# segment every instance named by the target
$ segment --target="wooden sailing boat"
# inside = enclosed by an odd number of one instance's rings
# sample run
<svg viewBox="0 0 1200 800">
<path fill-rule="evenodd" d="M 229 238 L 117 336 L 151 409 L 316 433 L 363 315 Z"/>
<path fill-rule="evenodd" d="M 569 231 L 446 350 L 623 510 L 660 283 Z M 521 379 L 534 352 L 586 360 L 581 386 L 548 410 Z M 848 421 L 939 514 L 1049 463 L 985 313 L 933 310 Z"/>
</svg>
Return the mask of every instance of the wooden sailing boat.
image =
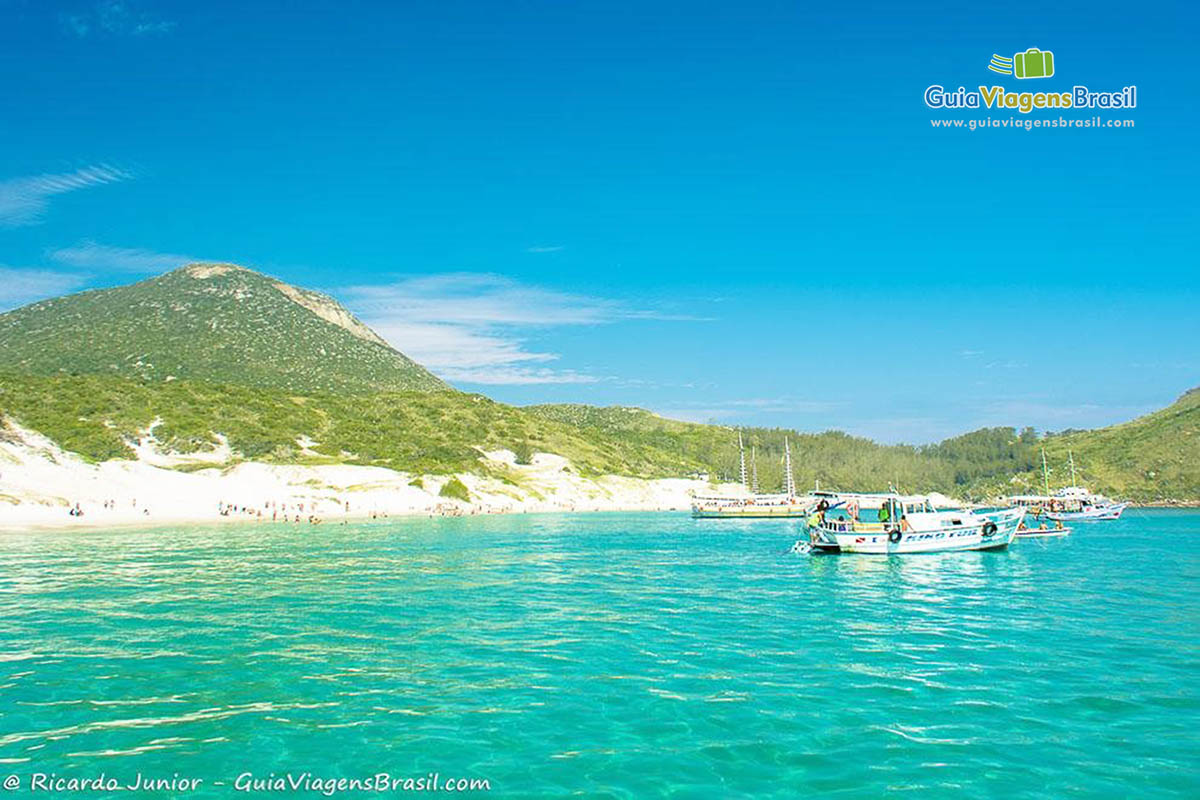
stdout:
<svg viewBox="0 0 1200 800">
<path fill-rule="evenodd" d="M 757 465 L 757 446 L 752 446 L 750 466 L 748 471 L 743 437 L 740 430 L 738 434 L 740 484 L 746 493 L 742 495 L 693 495 L 692 513 L 695 518 L 773 518 L 806 517 L 812 505 L 812 497 L 797 498 L 793 474 L 789 440 L 785 437 L 784 448 L 784 493 L 764 494 L 759 492 Z"/>
<path fill-rule="evenodd" d="M 1129 504 L 1125 502 L 1116 502 L 1102 495 L 1095 494 L 1076 484 L 1076 474 L 1072 450 L 1067 452 L 1071 478 L 1071 485 L 1051 493 L 1049 486 L 1045 449 L 1041 449 L 1045 495 L 1020 495 L 1009 498 L 1010 502 L 1028 509 L 1036 516 L 1044 515 L 1054 522 L 1075 521 L 1093 521 L 1118 519 Z"/>
</svg>

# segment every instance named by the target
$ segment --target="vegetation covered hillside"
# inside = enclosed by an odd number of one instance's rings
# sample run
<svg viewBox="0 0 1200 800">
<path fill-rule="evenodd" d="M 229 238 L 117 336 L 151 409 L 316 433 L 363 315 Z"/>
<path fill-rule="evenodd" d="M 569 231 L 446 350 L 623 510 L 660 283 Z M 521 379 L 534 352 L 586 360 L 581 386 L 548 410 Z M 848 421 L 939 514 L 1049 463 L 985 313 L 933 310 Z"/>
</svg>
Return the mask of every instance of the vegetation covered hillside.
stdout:
<svg viewBox="0 0 1200 800">
<path fill-rule="evenodd" d="M 84 292 L 37 303 L 0 315 L 0 371 L 39 375 L 112 375 L 149 381 L 198 380 L 301 392 L 353 392 L 448 389 L 440 380 L 389 345 L 330 297 L 283 283 L 247 269 L 227 264 L 193 264 L 147 281 L 115 288 Z"/>
<path fill-rule="evenodd" d="M 304 393 L 192 381 L 148 383 L 107 376 L 24 376 L 0 374 L 0 415 L 50 438 L 64 448 L 94 461 L 135 456 L 130 446 L 149 430 L 162 448 L 183 454 L 213 451 L 223 438 L 239 459 L 287 463 L 346 463 L 381 466 L 418 473 L 448 473 L 483 469 L 480 450 L 508 449 L 518 453 L 547 452 L 566 456 L 579 471 L 657 477 L 686 474 L 699 466 L 684 455 L 662 449 L 651 442 L 612 436 L 595 436 L 567 424 L 550 422 L 481 396 L 455 392 L 379 392 L 368 394 Z"/>
<path fill-rule="evenodd" d="M 1073 455 L 1080 483 L 1101 489 L 1115 497 L 1126 497 L 1144 501 L 1200 501 L 1200 389 L 1192 389 L 1169 407 L 1125 423 L 1101 429 L 1072 432 L 1050 437 L 1046 441 L 1047 458 L 1051 469 L 1051 481 L 1069 482 L 1068 451 Z"/>
<path fill-rule="evenodd" d="M 649 478 L 708 474 L 713 481 L 738 479 L 737 433 L 733 428 L 673 421 L 636 408 L 549 405 L 515 408 L 475 395 L 453 392 L 306 393 L 194 381 L 144 382 L 109 376 L 39 376 L 0 374 L 0 416 L 46 435 L 65 448 L 94 460 L 133 457 L 131 445 L 149 429 L 162 447 L 181 453 L 209 452 L 225 440 L 237 458 L 292 463 L 351 463 L 383 466 L 416 473 L 501 472 L 502 467 L 480 461 L 481 450 L 509 449 L 525 460 L 535 451 L 563 455 L 583 474 L 618 474 Z M 1067 449 L 1074 453 L 1082 482 L 1095 490 L 1138 501 L 1200 501 L 1200 392 L 1191 392 L 1168 409 L 1110 428 L 1039 438 L 1031 429 L 987 428 L 925 447 L 887 446 L 838 432 L 800 433 L 779 429 L 746 428 L 741 430 L 764 492 L 781 489 L 784 440 L 789 442 L 798 486 L 865 490 L 938 491 L 976 501 L 1042 487 L 1040 450 L 1044 444 L 1051 467 L 1051 489 L 1065 485 Z"/>
<path fill-rule="evenodd" d="M 887 446 L 835 431 L 813 434 L 780 429 L 742 428 L 750 474 L 757 468 L 759 489 L 767 493 L 783 488 L 784 443 L 786 438 L 792 453 L 793 474 L 800 489 L 811 488 L 818 479 L 823 487 L 886 490 L 890 485 L 939 490 L 953 485 L 953 472 L 947 465 L 910 446 Z M 717 480 L 738 481 L 739 461 L 736 431 L 728 427 L 672 421 L 639 409 L 617 407 L 601 408 L 570 404 L 531 406 L 525 410 L 539 418 L 564 422 L 589 435 L 652 443 L 659 450 L 674 453 Z"/>
<path fill-rule="evenodd" d="M 480 450 L 510 449 L 526 460 L 534 451 L 562 455 L 584 474 L 618 474 L 649 478 L 707 474 L 715 480 L 737 480 L 736 432 L 731 428 L 672 421 L 638 409 L 577 406 L 510 407 L 481 396 L 452 392 L 380 392 L 368 394 L 301 393 L 196 381 L 140 382 L 109 376 L 29 376 L 0 374 L 0 415 L 49 437 L 62 447 L 96 461 L 134 456 L 131 445 L 150 430 L 161 447 L 183 454 L 212 451 L 223 439 L 239 458 L 290 463 L 349 463 L 384 466 L 410 472 L 439 473 L 492 469 L 480 463 Z M 885 489 L 893 482 L 916 489 L 943 489 L 951 486 L 952 472 L 947 466 L 911 447 L 889 447 L 839 433 L 798 434 L 781 430 L 744 429 L 747 446 L 756 448 L 760 487 L 766 492 L 781 487 L 784 436 L 790 439 L 797 482 L 808 487 L 819 478 L 825 486 Z"/>
<path fill-rule="evenodd" d="M 516 408 L 455 391 L 382 340 L 333 299 L 230 264 L 193 264 L 144 282 L 44 301 L 0 315 L 0 416 L 48 436 L 63 447 L 94 460 L 131 457 L 133 444 L 150 430 L 160 446 L 181 453 L 203 452 L 228 444 L 235 459 L 372 464 L 422 474 L 504 469 L 480 461 L 480 450 L 510 449 L 522 463 L 540 451 L 564 456 L 582 473 L 653 477 L 707 476 L 716 483 L 738 478 L 737 432 L 733 428 L 668 420 L 638 408 L 544 405 Z M 742 428 L 751 473 L 764 493 L 782 489 L 784 443 L 789 442 L 797 486 L 865 490 L 937 491 L 978 500 L 1042 488 L 1041 451 L 1052 467 L 1051 489 L 1067 484 L 1067 452 L 1074 453 L 1082 484 L 1114 496 L 1141 501 L 1200 501 L 1200 391 L 1191 391 L 1166 409 L 1111 428 L 1039 437 L 1032 429 L 986 428 L 926 446 L 883 445 L 835 431 L 809 433 L 763 428 Z"/>
</svg>

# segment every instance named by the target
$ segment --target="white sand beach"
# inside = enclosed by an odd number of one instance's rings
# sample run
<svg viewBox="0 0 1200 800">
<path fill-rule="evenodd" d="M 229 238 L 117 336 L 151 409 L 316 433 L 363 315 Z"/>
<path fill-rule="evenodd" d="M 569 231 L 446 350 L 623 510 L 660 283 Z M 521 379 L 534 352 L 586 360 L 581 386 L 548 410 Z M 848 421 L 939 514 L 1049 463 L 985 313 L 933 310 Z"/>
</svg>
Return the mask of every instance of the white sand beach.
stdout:
<svg viewBox="0 0 1200 800">
<path fill-rule="evenodd" d="M 511 451 L 480 452 L 481 466 L 494 475 L 416 475 L 378 467 L 346 465 L 288 465 L 241 461 L 224 445 L 209 453 L 182 455 L 162 452 L 149 434 L 135 445 L 136 459 L 89 463 L 37 433 L 9 423 L 0 439 L 0 530 L 39 528 L 72 528 L 236 521 L 320 521 L 324 523 L 396 515 L 517 513 L 565 511 L 687 510 L 691 491 L 711 491 L 714 486 L 700 479 L 645 480 L 620 476 L 582 477 L 560 456 L 537 452 L 528 465 L 518 465 Z M 441 488 L 455 476 L 470 490 L 470 503 L 439 496 Z"/>
</svg>

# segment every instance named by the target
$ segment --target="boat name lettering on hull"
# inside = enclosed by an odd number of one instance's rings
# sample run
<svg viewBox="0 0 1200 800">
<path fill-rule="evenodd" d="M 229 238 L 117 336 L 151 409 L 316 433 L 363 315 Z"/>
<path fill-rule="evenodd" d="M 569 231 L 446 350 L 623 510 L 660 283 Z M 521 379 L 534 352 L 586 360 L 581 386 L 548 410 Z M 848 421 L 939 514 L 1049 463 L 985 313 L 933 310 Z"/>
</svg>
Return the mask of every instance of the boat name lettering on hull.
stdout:
<svg viewBox="0 0 1200 800">
<path fill-rule="evenodd" d="M 973 529 L 965 529 L 963 530 L 930 532 L 924 533 L 907 533 L 902 535 L 900 542 L 911 542 L 972 537 L 979 537 L 979 532 Z M 886 536 L 873 535 L 868 537 L 856 537 L 854 544 L 870 543 L 874 544 L 888 541 Z"/>
</svg>

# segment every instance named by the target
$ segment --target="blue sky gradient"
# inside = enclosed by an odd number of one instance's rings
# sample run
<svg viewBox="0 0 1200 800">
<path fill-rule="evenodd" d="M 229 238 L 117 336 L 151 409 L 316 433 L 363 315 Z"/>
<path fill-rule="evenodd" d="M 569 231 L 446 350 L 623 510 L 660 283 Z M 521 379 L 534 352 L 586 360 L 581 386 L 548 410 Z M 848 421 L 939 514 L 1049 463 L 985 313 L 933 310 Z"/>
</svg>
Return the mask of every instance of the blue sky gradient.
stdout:
<svg viewBox="0 0 1200 800">
<path fill-rule="evenodd" d="M 183 2 L 179 0 L 0 1 L 0 92 L 0 309 L 71 290 L 131 282 L 193 258 L 234 261 L 337 296 L 399 347 L 460 386 L 510 402 L 570 401 L 638 405 L 681 418 L 819 430 L 839 428 L 887 441 L 929 441 L 985 425 L 1027 425 L 1054 430 L 1110 424 L 1166 404 L 1200 381 L 1200 291 L 1197 280 L 1197 9 L 1184 3 L 1008 3 L 975 10 L 944 3 L 846 3 L 815 10 L 798 3 Z M 1019 118 L 1011 111 L 932 111 L 921 98 L 932 83 L 1036 91 L 1138 87 L 1138 108 L 1103 115 L 1136 120 L 1134 129 L 949 130 L 931 128 L 931 118 Z M 988 58 L 1032 47 L 1054 51 L 1057 75 L 1044 81 L 1020 81 L 987 72 Z"/>
</svg>

